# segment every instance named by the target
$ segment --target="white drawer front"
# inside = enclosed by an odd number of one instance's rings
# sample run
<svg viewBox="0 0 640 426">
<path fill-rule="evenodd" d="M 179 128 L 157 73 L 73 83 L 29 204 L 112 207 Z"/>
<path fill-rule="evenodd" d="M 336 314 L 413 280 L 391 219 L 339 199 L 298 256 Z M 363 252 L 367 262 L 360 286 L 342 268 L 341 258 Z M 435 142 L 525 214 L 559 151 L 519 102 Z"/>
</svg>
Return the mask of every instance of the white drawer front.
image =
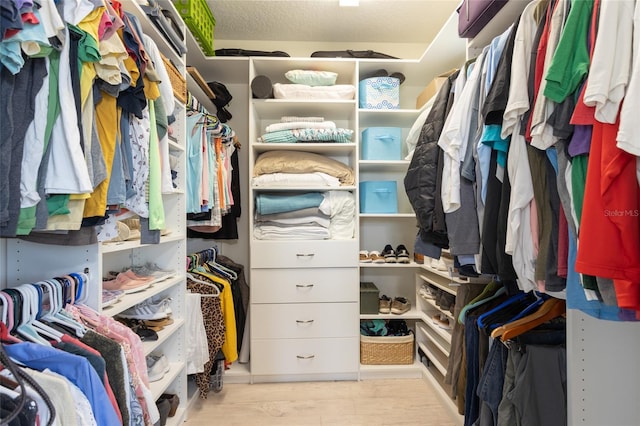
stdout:
<svg viewBox="0 0 640 426">
<path fill-rule="evenodd" d="M 251 332 L 253 338 L 309 338 L 332 337 L 357 337 L 359 333 L 359 303 L 316 303 L 314 304 L 251 304 Z"/>
<path fill-rule="evenodd" d="M 251 268 L 308 268 L 331 267 L 358 267 L 358 242 L 354 240 L 303 241 L 258 241 L 251 242 Z"/>
<path fill-rule="evenodd" d="M 344 373 L 357 372 L 359 367 L 359 336 L 350 338 L 318 339 L 280 339 L 266 340 L 262 339 L 252 340 L 251 371 L 253 375 L 278 374 L 303 374 L 326 373 Z"/>
<path fill-rule="evenodd" d="M 282 303 L 335 302 L 357 302 L 359 298 L 359 272 L 357 268 L 305 269 L 294 268 L 296 269 L 256 269 L 251 271 L 251 303 Z"/>
</svg>

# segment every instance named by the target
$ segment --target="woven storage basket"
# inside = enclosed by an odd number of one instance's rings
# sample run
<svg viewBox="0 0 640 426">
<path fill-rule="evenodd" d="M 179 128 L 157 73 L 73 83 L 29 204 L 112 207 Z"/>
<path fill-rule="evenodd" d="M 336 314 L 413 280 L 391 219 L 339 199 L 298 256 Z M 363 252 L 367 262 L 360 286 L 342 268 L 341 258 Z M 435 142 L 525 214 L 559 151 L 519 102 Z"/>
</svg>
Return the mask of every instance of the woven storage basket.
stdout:
<svg viewBox="0 0 640 426">
<path fill-rule="evenodd" d="M 214 30 L 216 22 L 210 8 L 205 0 L 173 0 L 173 4 L 187 25 L 190 31 L 198 43 L 203 52 L 207 56 L 215 56 L 214 41 Z"/>
<path fill-rule="evenodd" d="M 183 76 L 168 58 L 166 58 L 161 52 L 161 56 L 169 77 L 173 90 L 174 95 L 182 104 L 186 103 L 187 97 L 187 85 L 185 77 Z"/>
<path fill-rule="evenodd" d="M 414 334 L 406 336 L 360 336 L 360 362 L 364 365 L 387 365 L 412 364 L 414 360 Z"/>
</svg>

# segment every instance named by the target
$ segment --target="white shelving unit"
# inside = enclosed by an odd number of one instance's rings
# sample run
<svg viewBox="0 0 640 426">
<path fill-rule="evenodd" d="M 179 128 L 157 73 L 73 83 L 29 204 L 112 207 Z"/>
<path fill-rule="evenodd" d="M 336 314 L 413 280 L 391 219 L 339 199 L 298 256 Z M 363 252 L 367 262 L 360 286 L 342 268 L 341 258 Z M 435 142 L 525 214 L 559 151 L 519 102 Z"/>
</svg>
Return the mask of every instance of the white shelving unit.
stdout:
<svg viewBox="0 0 640 426">
<path fill-rule="evenodd" d="M 134 305 L 152 297 L 169 297 L 174 323 L 158 332 L 158 341 L 143 342 L 142 347 L 145 355 L 162 353 L 168 358 L 170 369 L 161 380 L 150 383 L 150 391 L 155 399 L 164 393 L 178 394 L 181 402 L 176 415 L 168 420 L 167 425 L 177 425 L 182 423 L 186 417 L 187 388 L 184 307 L 186 246 L 184 185 L 185 171 L 184 140 L 185 106 L 176 101 L 173 141 L 169 142 L 170 152 L 178 157 L 178 188 L 171 193 L 163 194 L 166 228 L 171 234 L 161 237 L 159 244 L 141 244 L 139 240 L 112 244 L 100 243 L 82 246 L 55 246 L 30 242 L 18 239 L 1 240 L 2 270 L 0 274 L 0 289 L 85 270 L 89 277 L 87 299 L 86 304 L 101 313 L 113 316 Z M 110 271 L 117 271 L 148 262 L 153 262 L 165 269 L 175 270 L 176 274 L 171 278 L 153 284 L 143 291 L 126 295 L 114 304 L 103 309 L 101 295 L 102 279 Z M 184 58 L 176 53 L 148 20 L 137 2 L 133 0 L 122 0 L 123 9 L 139 18 L 144 33 L 153 38 L 161 52 L 173 62 L 184 75 Z M 162 7 L 173 10 L 175 17 L 179 17 L 169 0 L 158 0 Z"/>
<path fill-rule="evenodd" d="M 253 381 L 341 380 L 358 378 L 358 327 L 356 319 L 358 314 L 357 263 L 357 229 L 352 239 L 308 240 L 272 240 L 256 239 L 253 233 L 253 214 L 255 210 L 255 197 L 262 193 L 298 194 L 307 192 L 346 191 L 357 197 L 357 186 L 351 185 L 336 188 L 309 186 L 299 187 L 261 187 L 250 185 L 249 211 L 251 304 L 250 326 L 251 334 L 251 357 L 250 374 Z M 257 142 L 267 125 L 278 122 L 282 116 L 320 116 L 335 123 L 338 128 L 357 129 L 356 100 L 315 101 L 249 98 L 249 176 L 253 176 L 253 166 L 260 155 L 271 150 L 302 151 L 321 155 L 337 160 L 353 169 L 357 170 L 357 143 L 316 143 L 272 144 Z M 252 58 L 249 63 L 249 82 L 257 75 L 267 75 L 273 83 L 286 83 L 284 72 L 293 69 L 311 69 L 331 71 L 338 73 L 337 84 L 357 84 L 357 63 L 352 60 L 269 58 Z"/>
</svg>

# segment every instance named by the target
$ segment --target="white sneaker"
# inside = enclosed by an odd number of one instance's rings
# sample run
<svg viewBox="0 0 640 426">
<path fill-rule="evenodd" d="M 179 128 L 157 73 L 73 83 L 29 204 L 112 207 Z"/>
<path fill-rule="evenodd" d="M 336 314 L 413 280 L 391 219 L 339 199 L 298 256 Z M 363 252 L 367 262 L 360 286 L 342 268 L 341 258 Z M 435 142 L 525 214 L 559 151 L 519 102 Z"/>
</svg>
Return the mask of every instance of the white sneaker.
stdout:
<svg viewBox="0 0 640 426">
<path fill-rule="evenodd" d="M 147 320 L 153 320 L 162 319 L 172 314 L 172 311 L 169 305 L 171 298 L 166 298 L 156 301 L 151 298 L 129 308 L 117 315 L 123 318 Z"/>
<path fill-rule="evenodd" d="M 154 382 L 162 379 L 167 372 L 169 372 L 170 368 L 167 358 L 163 355 L 155 355 L 151 354 L 146 357 L 147 370 L 149 382 Z"/>
</svg>

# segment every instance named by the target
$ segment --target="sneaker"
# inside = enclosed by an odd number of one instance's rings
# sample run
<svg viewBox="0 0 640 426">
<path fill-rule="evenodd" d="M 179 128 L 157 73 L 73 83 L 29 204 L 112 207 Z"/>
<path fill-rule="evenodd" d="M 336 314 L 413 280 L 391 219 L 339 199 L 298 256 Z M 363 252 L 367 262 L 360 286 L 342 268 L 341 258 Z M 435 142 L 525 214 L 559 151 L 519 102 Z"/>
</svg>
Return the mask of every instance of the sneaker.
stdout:
<svg viewBox="0 0 640 426">
<path fill-rule="evenodd" d="M 397 262 L 397 258 L 396 253 L 390 244 L 387 244 L 381 254 L 383 256 L 385 263 L 395 263 Z"/>
<path fill-rule="evenodd" d="M 150 281 L 144 281 L 133 279 L 121 274 L 119 274 L 116 278 L 110 279 L 103 279 L 102 286 L 103 290 L 120 290 L 127 294 L 138 292 L 146 289 L 151 285 Z"/>
<path fill-rule="evenodd" d="M 168 317 L 172 312 L 169 303 L 171 299 L 169 298 L 165 298 L 159 301 L 154 301 L 152 297 L 118 314 L 120 317 L 125 318 L 145 320 L 159 320 Z"/>
<path fill-rule="evenodd" d="M 370 252 L 369 253 L 369 258 L 370 256 L 372 262 L 375 263 L 385 263 L 385 258 L 377 251 L 372 251 Z"/>
<path fill-rule="evenodd" d="M 449 319 L 440 314 L 435 314 L 432 318 L 433 323 L 439 327 L 443 329 L 449 330 L 451 329 L 451 325 L 450 324 Z"/>
<path fill-rule="evenodd" d="M 379 299 L 379 313 L 384 314 L 389 314 L 391 311 L 391 307 L 392 303 L 391 299 L 387 296 L 386 295 L 382 295 Z"/>
<path fill-rule="evenodd" d="M 119 301 L 124 293 L 122 290 L 102 290 L 102 307 L 104 308 L 110 306 Z"/>
<path fill-rule="evenodd" d="M 434 269 L 438 270 L 439 271 L 447 271 L 448 269 L 447 265 L 446 264 L 442 258 L 437 259 L 433 258 L 435 259 L 431 259 L 431 261 L 430 266 Z"/>
<path fill-rule="evenodd" d="M 436 296 L 436 291 L 431 286 L 424 284 L 423 284 L 419 290 L 419 294 L 425 299 L 435 300 Z"/>
<path fill-rule="evenodd" d="M 146 357 L 147 370 L 149 382 L 153 382 L 161 380 L 168 371 L 169 373 L 170 367 L 167 358 L 163 355 L 157 355 L 151 354 Z"/>
<path fill-rule="evenodd" d="M 410 263 L 410 258 L 409 253 L 405 246 L 401 244 L 396 248 L 396 252 L 397 262 L 400 263 L 406 264 Z"/>
<path fill-rule="evenodd" d="M 369 256 L 369 252 L 365 250 L 363 250 L 359 252 L 359 262 L 362 263 L 371 263 L 372 261 L 371 257 Z"/>
<path fill-rule="evenodd" d="M 403 297 L 395 297 L 391 305 L 391 313 L 396 314 L 403 314 L 409 311 L 411 306 L 410 302 L 405 298 Z"/>
</svg>

